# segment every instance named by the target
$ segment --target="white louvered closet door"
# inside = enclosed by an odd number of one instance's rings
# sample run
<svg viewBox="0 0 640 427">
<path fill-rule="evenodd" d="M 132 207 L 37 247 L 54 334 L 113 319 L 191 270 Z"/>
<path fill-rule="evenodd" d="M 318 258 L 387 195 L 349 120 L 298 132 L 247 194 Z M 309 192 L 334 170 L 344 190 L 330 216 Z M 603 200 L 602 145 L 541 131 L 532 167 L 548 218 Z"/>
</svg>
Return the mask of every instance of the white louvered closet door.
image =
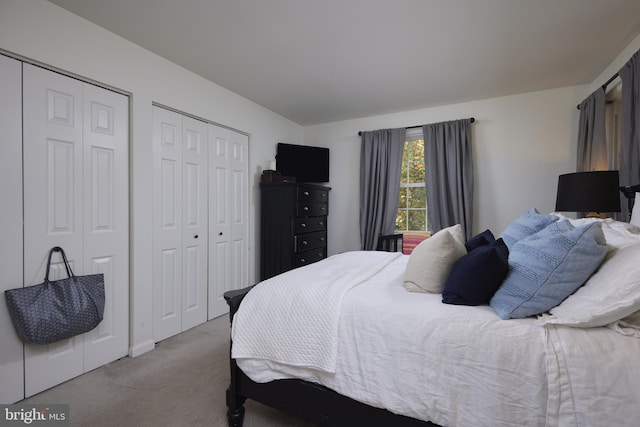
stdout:
<svg viewBox="0 0 640 427">
<path fill-rule="evenodd" d="M 204 322 L 207 314 L 207 180 L 207 154 L 206 123 L 191 118 L 166 109 L 153 106 L 154 173 L 153 264 L 154 277 L 153 282 L 154 340 L 159 341 Z"/>
<path fill-rule="evenodd" d="M 228 312 L 228 307 L 223 298 L 224 292 L 248 286 L 248 260 L 249 256 L 248 239 L 249 230 L 248 219 L 248 136 L 232 130 L 209 124 L 209 230 L 209 311 L 208 318 L 212 319 Z"/>
<path fill-rule="evenodd" d="M 127 354 L 128 334 L 128 97 L 28 64 L 23 65 L 23 112 L 24 134 L 23 140 L 24 172 L 24 274 L 25 286 L 42 282 L 45 273 L 47 254 L 52 246 L 62 246 L 76 275 L 104 273 L 106 297 L 104 320 L 94 331 L 49 345 L 25 345 L 25 395 L 29 396 Z M 58 258 L 53 260 L 50 279 L 65 277 L 63 265 Z"/>
</svg>

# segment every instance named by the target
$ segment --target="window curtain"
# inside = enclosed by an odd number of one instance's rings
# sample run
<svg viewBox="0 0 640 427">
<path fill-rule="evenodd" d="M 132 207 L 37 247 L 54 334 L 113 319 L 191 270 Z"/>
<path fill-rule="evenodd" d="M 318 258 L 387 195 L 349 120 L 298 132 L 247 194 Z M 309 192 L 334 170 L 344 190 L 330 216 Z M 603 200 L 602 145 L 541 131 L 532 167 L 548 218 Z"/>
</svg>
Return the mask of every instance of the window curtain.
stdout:
<svg viewBox="0 0 640 427">
<path fill-rule="evenodd" d="M 465 232 L 467 239 L 471 237 L 473 210 L 473 170 L 471 136 L 471 119 L 458 120 L 431 124 L 423 126 L 425 167 L 428 217 L 434 233 L 444 228 L 460 223 Z"/>
<path fill-rule="evenodd" d="M 577 159 L 576 172 L 582 172 L 604 170 L 608 170 L 608 166 L 607 143 L 605 129 L 605 89 L 601 87 L 589 96 L 579 105 L 580 113 L 578 135 Z"/>
<path fill-rule="evenodd" d="M 621 128 L 622 137 L 620 146 L 619 163 L 620 185 L 627 186 L 640 184 L 640 51 L 637 51 L 631 58 L 622 68 L 618 73 L 622 81 L 621 106 Z M 628 214 L 627 203 L 623 203 L 622 207 L 624 218 L 628 218 Z"/>
<path fill-rule="evenodd" d="M 398 128 L 364 132 L 361 136 L 360 187 L 360 223 L 361 245 L 363 250 L 376 250 L 379 236 L 393 233 L 395 229 L 395 219 L 397 214 L 403 150 L 406 133 L 406 128 Z"/>
</svg>

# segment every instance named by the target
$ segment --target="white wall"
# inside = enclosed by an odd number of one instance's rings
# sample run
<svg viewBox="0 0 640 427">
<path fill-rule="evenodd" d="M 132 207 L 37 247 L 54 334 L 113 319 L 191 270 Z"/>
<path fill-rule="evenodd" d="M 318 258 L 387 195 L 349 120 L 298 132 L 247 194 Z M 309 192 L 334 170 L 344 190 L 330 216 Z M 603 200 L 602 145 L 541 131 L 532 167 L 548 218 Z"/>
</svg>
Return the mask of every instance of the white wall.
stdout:
<svg viewBox="0 0 640 427">
<path fill-rule="evenodd" d="M 1 0 L 0 5 L 0 50 L 33 61 L 130 93 L 131 97 L 130 183 L 131 191 L 131 305 L 130 316 L 131 331 L 130 354 L 135 356 L 153 348 L 152 321 L 152 245 L 152 112 L 151 105 L 155 102 L 250 134 L 250 176 L 253 181 L 250 191 L 250 234 L 250 280 L 252 284 L 257 276 L 254 270 L 258 263 L 257 249 L 258 199 L 257 182 L 261 171 L 268 160 L 274 158 L 276 142 L 281 141 L 301 141 L 304 135 L 302 127 L 271 112 L 119 37 L 81 18 L 43 0 Z"/>
<path fill-rule="evenodd" d="M 357 131 L 410 126 L 456 119 L 474 117 L 473 136 L 475 186 L 474 191 L 474 233 L 489 229 L 497 235 L 514 219 L 530 207 L 535 207 L 544 213 L 554 210 L 558 174 L 575 171 L 577 128 L 579 113 L 576 107 L 586 91 L 586 86 L 571 87 L 523 94 L 406 112 L 305 127 L 305 144 L 330 147 L 331 151 L 330 182 L 329 250 L 330 254 L 360 248 L 359 225 L 359 170 L 360 138 Z"/>
</svg>

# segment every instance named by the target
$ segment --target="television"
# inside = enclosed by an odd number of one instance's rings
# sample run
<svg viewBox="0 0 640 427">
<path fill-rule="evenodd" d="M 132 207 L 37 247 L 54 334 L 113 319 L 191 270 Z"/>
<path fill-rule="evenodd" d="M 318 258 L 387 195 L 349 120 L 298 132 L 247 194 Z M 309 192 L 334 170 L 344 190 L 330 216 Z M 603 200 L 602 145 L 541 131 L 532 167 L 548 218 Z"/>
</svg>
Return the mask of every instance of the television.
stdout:
<svg viewBox="0 0 640 427">
<path fill-rule="evenodd" d="M 282 143 L 277 143 L 276 166 L 277 171 L 286 179 L 295 179 L 296 182 L 319 183 L 329 182 L 329 149 L 322 147 L 306 146 Z"/>
</svg>

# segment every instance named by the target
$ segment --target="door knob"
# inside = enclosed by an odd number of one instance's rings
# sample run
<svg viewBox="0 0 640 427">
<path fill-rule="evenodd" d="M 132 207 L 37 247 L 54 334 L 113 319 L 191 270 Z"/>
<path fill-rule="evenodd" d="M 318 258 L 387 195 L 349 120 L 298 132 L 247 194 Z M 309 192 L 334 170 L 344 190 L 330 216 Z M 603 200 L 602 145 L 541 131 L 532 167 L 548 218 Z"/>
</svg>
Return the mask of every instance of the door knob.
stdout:
<svg viewBox="0 0 640 427">
<path fill-rule="evenodd" d="M 195 236 L 194 234 L 194 239 L 198 239 L 199 236 L 196 234 Z"/>
</svg>

